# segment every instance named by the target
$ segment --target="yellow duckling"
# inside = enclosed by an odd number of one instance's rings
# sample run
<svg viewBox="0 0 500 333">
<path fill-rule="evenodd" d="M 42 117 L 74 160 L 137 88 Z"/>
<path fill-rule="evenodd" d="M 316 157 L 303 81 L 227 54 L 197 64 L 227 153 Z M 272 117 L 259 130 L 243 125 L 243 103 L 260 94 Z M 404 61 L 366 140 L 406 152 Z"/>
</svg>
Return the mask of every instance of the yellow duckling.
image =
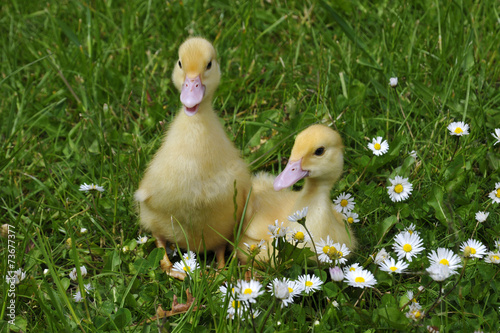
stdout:
<svg viewBox="0 0 500 333">
<path fill-rule="evenodd" d="M 346 230 L 342 214 L 336 211 L 330 197 L 330 190 L 343 173 L 343 146 L 341 137 L 336 131 L 324 125 L 312 125 L 300 133 L 296 138 L 289 161 L 282 173 L 275 178 L 265 174 L 258 174 L 253 179 L 253 190 L 250 200 L 244 233 L 239 242 L 239 249 L 246 250 L 245 242 L 249 245 L 258 243 L 264 239 L 268 249 L 271 244 L 271 238 L 268 227 L 278 220 L 280 226 L 283 221 L 283 228 L 290 227 L 307 235 L 305 229 L 298 223 L 288 221 L 287 217 L 291 215 L 298 210 L 308 207 L 306 226 L 315 242 L 328 237 L 334 241 L 345 244 L 352 250 L 356 244 L 353 234 Z M 303 178 L 305 178 L 304 188 L 297 193 L 287 188 Z M 262 251 L 257 259 L 265 261 L 269 260 L 269 251 Z M 248 258 L 247 254 L 238 250 L 238 258 L 245 264 Z"/>
<path fill-rule="evenodd" d="M 149 165 L 135 195 L 140 207 L 140 223 L 146 229 L 151 231 L 156 240 L 158 247 L 166 247 L 166 242 L 176 243 L 182 248 L 199 252 L 205 250 L 215 252 L 219 267 L 224 267 L 224 253 L 227 241 L 232 239 L 234 226 L 240 219 L 251 184 L 250 174 L 247 165 L 241 158 L 239 152 L 228 138 L 212 106 L 213 95 L 220 81 L 220 71 L 214 47 L 205 39 L 196 37 L 187 39 L 179 48 L 179 59 L 175 66 L 172 76 L 173 82 L 180 92 L 180 99 L 183 105 L 168 129 L 162 144 Z M 172 264 L 166 253 L 161 263 L 162 268 L 166 273 L 182 279 L 184 274 L 171 271 Z M 237 206 L 236 219 L 233 199 L 235 192 L 235 181 L 237 193 L 236 202 Z"/>
</svg>

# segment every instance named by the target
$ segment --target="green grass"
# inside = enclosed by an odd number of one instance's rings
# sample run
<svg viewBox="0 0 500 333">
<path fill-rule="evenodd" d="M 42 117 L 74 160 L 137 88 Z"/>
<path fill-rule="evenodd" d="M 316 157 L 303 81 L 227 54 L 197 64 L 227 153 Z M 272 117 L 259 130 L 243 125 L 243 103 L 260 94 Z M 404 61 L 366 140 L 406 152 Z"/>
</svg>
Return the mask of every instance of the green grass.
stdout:
<svg viewBox="0 0 500 333">
<path fill-rule="evenodd" d="M 8 326 L 9 285 L 0 286 L 2 330 L 52 332 L 149 331 L 324 331 L 355 332 L 379 329 L 421 332 L 430 324 L 445 332 L 499 331 L 500 265 L 487 264 L 482 260 L 468 260 L 463 272 L 446 280 L 442 287 L 448 295 L 421 321 L 409 321 L 400 310 L 406 291 L 429 285 L 417 299 L 425 311 L 431 309 L 441 289 L 425 272 L 428 251 L 445 246 L 460 255 L 459 244 L 473 236 L 492 250 L 500 235 L 499 209 L 487 196 L 500 180 L 500 147 L 490 133 L 500 126 L 499 5 L 497 1 L 383 1 L 340 1 L 333 5 L 313 1 L 233 2 L 217 1 L 103 1 L 83 2 L 10 0 L 0 6 L 0 146 L 0 221 L 15 226 L 15 267 L 26 271 L 26 278 L 15 287 L 16 325 Z M 201 35 L 215 42 L 221 63 L 222 79 L 214 103 L 229 135 L 255 171 L 280 172 L 293 144 L 294 134 L 313 123 L 326 122 L 338 130 L 345 140 L 345 174 L 332 191 L 332 199 L 342 192 L 352 193 L 361 222 L 352 227 L 361 245 L 348 261 L 364 263 L 381 248 L 392 249 L 393 236 L 413 222 L 422 236 L 426 251 L 410 264 L 410 273 L 392 278 L 369 263 L 367 267 L 379 280 L 374 289 L 361 290 L 331 281 L 324 266 L 314 271 L 326 282 L 322 290 L 282 310 L 268 292 L 254 306 L 263 312 L 255 321 L 226 319 L 227 306 L 216 292 L 224 280 L 242 279 L 243 271 L 230 259 L 227 271 L 215 278 L 213 270 L 183 282 L 171 280 L 160 271 L 153 239 L 140 246 L 134 240 L 145 232 L 140 229 L 133 196 L 146 166 L 160 144 L 162 134 L 181 105 L 170 78 L 179 45 L 189 35 Z M 170 310 L 174 294 L 184 303 L 188 287 L 202 309 L 144 325 L 143 321 L 153 316 L 158 305 Z M 401 203 L 391 203 L 385 186 L 394 175 L 408 177 L 414 188 L 411 198 Z M 306 272 L 303 266 L 293 264 L 260 272 L 263 284 L 278 276 L 294 277 Z M 389 140 L 389 153 L 375 158 L 366 145 L 376 135 Z M 470 125 L 470 136 L 451 137 L 446 128 L 451 121 L 464 121 Z M 77 189 L 83 182 L 104 185 L 106 192 L 85 194 Z M 77 265 L 86 265 L 89 274 L 72 282 L 67 275 Z M 8 240 L 2 237 L 1 275 L 8 271 Z M 80 304 L 71 297 L 89 281 L 94 288 Z M 487 221 L 477 225 L 474 216 L 477 211 L 490 211 Z M 202 266 L 212 266 L 212 256 L 200 255 Z M 390 77 L 398 76 L 400 85 L 393 89 L 387 84 Z M 336 310 L 325 297 L 340 304 Z M 417 160 L 408 156 L 415 149 Z M 82 226 L 90 231 L 80 234 Z"/>
</svg>

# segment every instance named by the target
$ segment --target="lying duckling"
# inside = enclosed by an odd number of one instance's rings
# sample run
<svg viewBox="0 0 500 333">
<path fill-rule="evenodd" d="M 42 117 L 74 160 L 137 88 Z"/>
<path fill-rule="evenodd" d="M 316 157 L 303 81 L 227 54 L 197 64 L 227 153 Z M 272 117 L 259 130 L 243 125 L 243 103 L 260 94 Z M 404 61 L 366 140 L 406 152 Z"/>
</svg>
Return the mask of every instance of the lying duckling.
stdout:
<svg viewBox="0 0 500 333">
<path fill-rule="evenodd" d="M 239 152 L 228 138 L 212 106 L 213 95 L 220 81 L 220 71 L 214 47 L 204 38 L 190 38 L 179 47 L 179 59 L 175 66 L 171 79 L 180 92 L 180 99 L 183 106 L 171 124 L 159 149 L 150 163 L 135 195 L 135 199 L 139 202 L 141 225 L 152 233 L 157 240 L 157 247 L 166 247 L 166 242 L 175 242 L 182 248 L 199 252 L 205 250 L 215 252 L 219 267 L 224 267 L 224 253 L 227 241 L 233 238 L 233 231 L 236 222 L 240 220 L 251 183 L 249 171 Z M 162 269 L 173 276 L 183 279 L 184 275 L 171 271 L 172 264 L 166 253 L 161 263 Z M 235 207 L 233 199 L 235 192 L 235 181 L 237 193 L 236 202 L 237 208 L 235 221 Z"/>
<path fill-rule="evenodd" d="M 330 190 L 336 181 L 340 178 L 343 168 L 343 146 L 341 137 L 337 132 L 324 125 L 312 125 L 298 135 L 295 141 L 288 164 L 282 172 L 274 179 L 268 175 L 259 174 L 253 178 L 253 190 L 250 200 L 246 224 L 243 228 L 244 233 L 239 242 L 239 249 L 246 250 L 243 243 L 252 244 L 259 243 L 262 239 L 266 241 L 268 248 L 271 242 L 268 226 L 273 224 L 276 219 L 280 222 L 284 222 L 283 227 L 289 227 L 307 233 L 300 224 L 288 221 L 287 217 L 291 215 L 298 210 L 308 207 L 306 225 L 315 242 L 328 237 L 334 241 L 345 244 L 351 249 L 355 247 L 355 240 L 352 234 L 346 230 L 342 214 L 336 211 L 330 197 Z M 296 192 L 286 189 L 305 177 L 305 183 L 302 191 Z M 238 250 L 238 257 L 244 264 L 248 259 L 247 254 Z M 256 258 L 265 261 L 269 260 L 269 252 L 264 251 Z M 271 187 L 280 192 L 273 192 Z"/>
</svg>

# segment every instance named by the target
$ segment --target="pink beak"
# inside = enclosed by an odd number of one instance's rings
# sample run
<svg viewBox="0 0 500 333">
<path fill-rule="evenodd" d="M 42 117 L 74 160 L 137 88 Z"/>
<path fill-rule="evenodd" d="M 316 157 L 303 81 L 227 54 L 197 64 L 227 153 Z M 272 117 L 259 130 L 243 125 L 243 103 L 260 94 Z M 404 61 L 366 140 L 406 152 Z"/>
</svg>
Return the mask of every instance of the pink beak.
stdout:
<svg viewBox="0 0 500 333">
<path fill-rule="evenodd" d="M 304 171 L 301 167 L 301 163 L 302 159 L 293 162 L 290 160 L 284 170 L 277 176 L 274 182 L 274 186 L 275 192 L 285 188 L 291 186 L 304 177 L 308 176 L 309 171 Z"/>
<path fill-rule="evenodd" d="M 184 105 L 185 111 L 188 116 L 192 116 L 196 114 L 198 110 L 198 107 L 202 100 L 204 96 L 205 92 L 205 86 L 202 84 L 200 76 L 195 77 L 197 78 L 191 79 L 186 77 L 181 90 L 180 99 L 183 105 Z"/>
</svg>

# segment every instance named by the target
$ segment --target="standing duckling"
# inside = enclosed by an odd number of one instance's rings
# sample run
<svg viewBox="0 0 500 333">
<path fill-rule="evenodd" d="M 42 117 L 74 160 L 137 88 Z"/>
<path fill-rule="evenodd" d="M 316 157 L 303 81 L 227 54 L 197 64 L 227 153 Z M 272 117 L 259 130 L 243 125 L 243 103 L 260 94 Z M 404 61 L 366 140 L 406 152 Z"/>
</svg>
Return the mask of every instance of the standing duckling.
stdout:
<svg viewBox="0 0 500 333">
<path fill-rule="evenodd" d="M 308 207 L 306 225 L 315 242 L 328 237 L 334 241 L 345 244 L 351 249 L 355 247 L 356 242 L 353 235 L 346 230 L 342 214 L 336 211 L 330 197 L 330 191 L 335 182 L 341 177 L 343 169 L 343 146 L 341 137 L 336 131 L 324 125 L 312 125 L 300 133 L 296 138 L 288 164 L 282 172 L 274 179 L 270 175 L 260 174 L 253 178 L 254 187 L 249 204 L 249 213 L 246 220 L 246 224 L 243 228 L 244 234 L 239 241 L 239 248 L 244 250 L 243 243 L 255 244 L 265 239 L 268 247 L 272 242 L 267 228 L 276 221 L 284 222 L 283 227 L 291 227 L 304 233 L 304 229 L 300 224 L 288 221 L 287 217 L 291 215 L 298 210 Z M 305 177 L 305 184 L 301 191 L 297 192 L 292 191 L 288 188 Z M 238 256 L 241 261 L 246 263 L 248 257 L 243 251 L 238 251 Z M 257 258 L 264 261 L 269 260 L 267 253 L 262 252 Z M 281 192 L 272 192 L 273 186 L 275 191 Z"/>
<path fill-rule="evenodd" d="M 151 231 L 158 247 L 166 247 L 166 242 L 176 243 L 182 248 L 199 252 L 205 250 L 215 252 L 219 268 L 224 266 L 224 253 L 227 241 L 232 239 L 235 225 L 240 220 L 247 195 L 251 185 L 250 175 L 247 165 L 241 158 L 239 152 L 228 138 L 212 106 L 213 95 L 220 81 L 220 71 L 215 50 L 211 43 L 202 38 L 194 37 L 185 41 L 179 48 L 179 59 L 176 64 L 171 78 L 180 92 L 180 99 L 183 105 L 168 129 L 162 144 L 149 165 L 135 195 L 140 207 L 140 223 L 146 229 Z M 171 270 L 172 264 L 166 253 L 160 265 L 166 273 L 182 279 L 185 275 Z M 235 183 L 237 194 L 236 201 L 237 211 L 234 203 Z"/>
</svg>

